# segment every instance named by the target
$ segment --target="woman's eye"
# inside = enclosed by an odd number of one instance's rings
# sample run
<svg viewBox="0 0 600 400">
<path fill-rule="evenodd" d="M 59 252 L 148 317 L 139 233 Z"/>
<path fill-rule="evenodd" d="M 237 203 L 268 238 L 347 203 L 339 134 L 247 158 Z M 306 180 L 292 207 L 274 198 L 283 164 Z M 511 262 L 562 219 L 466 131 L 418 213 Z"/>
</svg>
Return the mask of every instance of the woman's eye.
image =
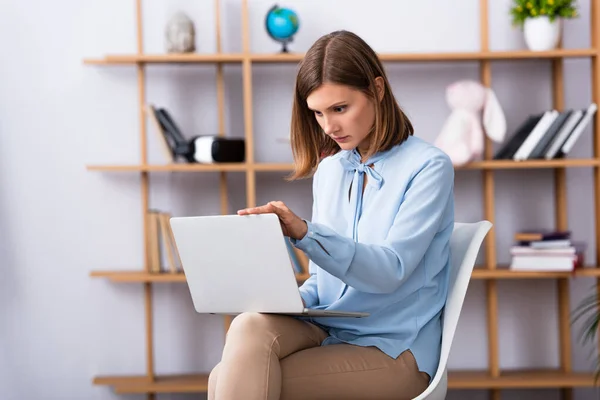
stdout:
<svg viewBox="0 0 600 400">
<path fill-rule="evenodd" d="M 314 112 L 316 116 L 321 116 L 322 115 L 321 112 L 316 111 Z"/>
<path fill-rule="evenodd" d="M 343 112 L 345 110 L 346 106 L 338 106 L 334 108 L 334 111 L 337 112 Z"/>
</svg>

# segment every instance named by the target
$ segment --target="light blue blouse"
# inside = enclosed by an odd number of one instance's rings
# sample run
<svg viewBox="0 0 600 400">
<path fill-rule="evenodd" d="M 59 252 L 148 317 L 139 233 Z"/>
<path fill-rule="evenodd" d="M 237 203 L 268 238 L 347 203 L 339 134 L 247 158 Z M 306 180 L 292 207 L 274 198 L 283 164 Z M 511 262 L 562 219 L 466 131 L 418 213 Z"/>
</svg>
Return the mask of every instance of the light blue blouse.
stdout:
<svg viewBox="0 0 600 400">
<path fill-rule="evenodd" d="M 342 151 L 321 161 L 313 179 L 313 213 L 311 221 L 307 221 L 308 233 L 300 240 L 290 240 L 294 245 L 306 253 L 309 259 L 310 278 L 299 288 L 307 307 L 320 309 L 370 312 L 367 318 L 314 318 L 313 322 L 325 328 L 330 335 L 323 344 L 344 343 L 377 347 L 394 359 L 408 348 L 412 351 L 420 369 L 433 377 L 437 368 L 441 345 L 441 312 L 446 300 L 450 258 L 449 242 L 454 223 L 454 168 L 448 156 L 438 148 L 414 136 L 410 136 L 406 141 L 362 164 L 356 151 Z M 361 190 L 365 173 L 368 181 L 363 194 Z"/>
</svg>

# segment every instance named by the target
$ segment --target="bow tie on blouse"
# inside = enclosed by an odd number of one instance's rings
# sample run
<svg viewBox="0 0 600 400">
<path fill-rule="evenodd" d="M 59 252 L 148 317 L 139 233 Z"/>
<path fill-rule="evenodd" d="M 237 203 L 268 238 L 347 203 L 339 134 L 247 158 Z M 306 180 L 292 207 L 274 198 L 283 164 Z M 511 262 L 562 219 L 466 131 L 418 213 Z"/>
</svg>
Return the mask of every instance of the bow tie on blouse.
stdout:
<svg viewBox="0 0 600 400">
<path fill-rule="evenodd" d="M 360 162 L 360 156 L 356 151 L 352 151 L 347 159 L 344 157 L 340 158 L 341 163 L 345 170 L 354 172 L 351 188 L 350 197 L 350 209 L 353 215 L 348 217 L 353 220 L 352 229 L 352 236 L 355 241 L 358 241 L 358 224 L 362 211 L 364 177 L 366 173 L 368 177 L 367 184 L 379 190 L 383 182 L 383 178 L 379 173 L 369 166 L 383 158 L 385 154 L 380 154 L 376 155 L 364 163 Z"/>
</svg>

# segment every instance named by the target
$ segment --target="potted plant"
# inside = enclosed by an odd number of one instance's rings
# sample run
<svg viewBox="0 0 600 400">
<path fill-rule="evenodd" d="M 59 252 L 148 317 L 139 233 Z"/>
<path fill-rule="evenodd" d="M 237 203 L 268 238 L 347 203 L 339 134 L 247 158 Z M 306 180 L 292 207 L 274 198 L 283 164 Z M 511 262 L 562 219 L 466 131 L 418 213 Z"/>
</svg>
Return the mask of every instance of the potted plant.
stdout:
<svg viewBox="0 0 600 400">
<path fill-rule="evenodd" d="M 582 345 L 592 345 L 592 348 L 595 348 L 594 344 L 597 343 L 596 339 L 599 331 L 600 321 L 600 294 L 595 291 L 595 286 L 592 291 L 592 294 L 582 300 L 573 311 L 572 318 L 572 324 L 583 319 L 582 326 L 579 334 Z M 600 363 L 596 357 L 596 370 L 594 378 L 596 384 L 600 375 Z"/>
<path fill-rule="evenodd" d="M 535 51 L 542 51 L 551 50 L 557 47 L 560 41 L 562 26 L 562 20 L 566 18 L 574 18 L 578 16 L 576 5 L 574 0 L 513 0 L 513 4 L 510 9 L 510 13 L 512 17 L 513 26 L 518 26 L 523 29 L 525 42 L 530 50 Z"/>
</svg>

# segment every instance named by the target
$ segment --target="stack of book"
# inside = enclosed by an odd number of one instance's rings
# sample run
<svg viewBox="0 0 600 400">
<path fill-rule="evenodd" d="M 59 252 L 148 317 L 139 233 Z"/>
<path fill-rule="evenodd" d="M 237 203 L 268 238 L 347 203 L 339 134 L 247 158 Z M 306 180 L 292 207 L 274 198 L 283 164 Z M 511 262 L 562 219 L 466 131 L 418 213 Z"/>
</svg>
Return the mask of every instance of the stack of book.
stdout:
<svg viewBox="0 0 600 400">
<path fill-rule="evenodd" d="M 571 240 L 571 231 L 535 230 L 528 230 L 515 233 L 515 244 L 510 249 L 511 259 L 510 270 L 527 271 L 572 271 L 576 268 L 583 267 L 584 263 L 583 256 L 586 244 L 578 242 L 576 243 Z"/>
<path fill-rule="evenodd" d="M 499 160 L 504 159 L 518 161 L 537 159 L 553 159 L 564 158 L 569 152 L 584 130 L 589 126 L 598 106 L 592 102 L 587 109 L 570 109 L 560 112 L 556 110 L 548 110 L 539 114 L 531 115 L 517 128 L 515 132 L 504 144 L 493 158 Z"/>
<path fill-rule="evenodd" d="M 157 273 L 168 272 L 173 273 L 182 272 L 181 262 L 170 224 L 171 213 L 154 209 L 150 209 L 146 214 L 148 231 L 147 233 L 150 270 L 153 273 Z"/>
</svg>

